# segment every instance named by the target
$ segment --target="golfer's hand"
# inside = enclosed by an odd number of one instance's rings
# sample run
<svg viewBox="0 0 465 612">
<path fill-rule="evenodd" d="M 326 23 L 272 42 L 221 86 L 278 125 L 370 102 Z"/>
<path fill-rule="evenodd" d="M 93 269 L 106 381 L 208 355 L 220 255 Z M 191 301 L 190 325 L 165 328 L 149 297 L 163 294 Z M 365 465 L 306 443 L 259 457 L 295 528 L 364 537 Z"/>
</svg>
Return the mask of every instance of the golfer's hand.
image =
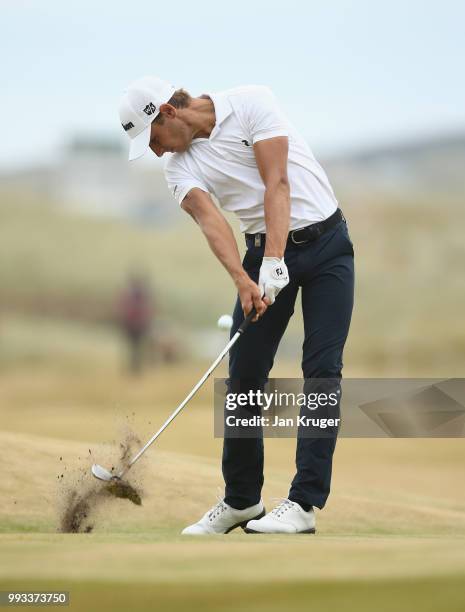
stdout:
<svg viewBox="0 0 465 612">
<path fill-rule="evenodd" d="M 285 263 L 284 258 L 280 259 L 276 257 L 263 257 L 262 263 L 259 276 L 259 288 L 261 295 L 268 299 L 270 305 L 274 303 L 276 297 L 279 293 L 289 282 L 289 276 L 287 267 Z"/>
<path fill-rule="evenodd" d="M 244 276 L 237 284 L 237 288 L 243 311 L 245 316 L 247 316 L 254 306 L 258 314 L 252 321 L 256 321 L 259 317 L 263 315 L 266 309 L 269 304 L 269 300 L 265 298 L 263 300 L 258 285 L 245 274 Z"/>
</svg>

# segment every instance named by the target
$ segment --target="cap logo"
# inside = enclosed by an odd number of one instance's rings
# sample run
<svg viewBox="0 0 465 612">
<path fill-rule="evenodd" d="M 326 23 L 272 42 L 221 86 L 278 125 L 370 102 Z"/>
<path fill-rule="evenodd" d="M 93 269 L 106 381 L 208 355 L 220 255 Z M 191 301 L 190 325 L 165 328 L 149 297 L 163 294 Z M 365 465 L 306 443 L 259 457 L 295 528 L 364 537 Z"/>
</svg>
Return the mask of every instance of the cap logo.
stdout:
<svg viewBox="0 0 465 612">
<path fill-rule="evenodd" d="M 127 131 L 134 127 L 134 124 L 131 122 L 129 122 L 125 124 L 121 124 L 124 130 Z"/>
<path fill-rule="evenodd" d="M 151 101 L 143 110 L 144 113 L 149 116 L 156 112 L 156 107 Z"/>
</svg>

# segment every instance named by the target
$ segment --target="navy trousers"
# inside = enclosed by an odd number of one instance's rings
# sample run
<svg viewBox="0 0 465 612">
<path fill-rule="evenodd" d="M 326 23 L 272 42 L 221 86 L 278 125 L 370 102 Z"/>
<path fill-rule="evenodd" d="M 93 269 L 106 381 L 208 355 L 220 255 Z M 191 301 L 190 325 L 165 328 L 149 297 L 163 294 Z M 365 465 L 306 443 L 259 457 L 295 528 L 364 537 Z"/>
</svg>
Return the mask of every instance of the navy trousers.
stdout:
<svg viewBox="0 0 465 612">
<path fill-rule="evenodd" d="M 241 391 L 262 389 L 268 378 L 279 344 L 294 310 L 297 296 L 300 288 L 304 326 L 304 337 L 302 357 L 303 378 L 330 378 L 340 380 L 343 366 L 342 358 L 344 345 L 348 334 L 353 306 L 354 282 L 354 252 L 345 220 L 341 222 L 314 241 L 285 248 L 285 261 L 289 271 L 290 281 L 259 321 L 252 324 L 231 350 L 229 362 L 229 383 L 234 385 L 236 392 L 238 381 Z M 225 483 L 225 502 L 237 509 L 244 509 L 259 502 L 264 479 L 264 451 L 263 438 L 259 436 L 254 438 L 224 438 L 222 467 Z M 330 489 L 332 462 L 336 438 L 306 438 L 297 436 L 296 471 L 288 496 L 291 500 L 320 508 L 324 508 Z M 257 247 L 249 243 L 242 265 L 251 278 L 257 283 L 265 246 Z M 235 305 L 231 335 L 233 335 L 243 320 L 243 313 L 239 299 Z"/>
</svg>

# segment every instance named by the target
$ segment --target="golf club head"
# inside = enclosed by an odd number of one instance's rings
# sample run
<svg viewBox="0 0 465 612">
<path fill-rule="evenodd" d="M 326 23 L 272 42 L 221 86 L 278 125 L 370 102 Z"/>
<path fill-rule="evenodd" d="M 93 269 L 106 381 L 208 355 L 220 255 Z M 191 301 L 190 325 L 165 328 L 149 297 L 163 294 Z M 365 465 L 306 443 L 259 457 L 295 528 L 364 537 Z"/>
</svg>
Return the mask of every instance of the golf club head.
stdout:
<svg viewBox="0 0 465 612">
<path fill-rule="evenodd" d="M 100 480 L 105 481 L 111 481 L 113 480 L 117 477 L 114 475 L 109 471 L 98 464 L 93 464 L 91 469 L 93 476 Z"/>
</svg>

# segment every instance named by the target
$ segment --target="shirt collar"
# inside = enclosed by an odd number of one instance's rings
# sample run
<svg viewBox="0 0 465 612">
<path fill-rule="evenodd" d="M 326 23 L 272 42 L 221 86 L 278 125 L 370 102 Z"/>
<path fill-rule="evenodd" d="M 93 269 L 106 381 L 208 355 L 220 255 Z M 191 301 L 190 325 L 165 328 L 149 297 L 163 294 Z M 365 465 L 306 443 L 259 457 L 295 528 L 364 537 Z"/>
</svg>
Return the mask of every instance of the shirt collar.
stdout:
<svg viewBox="0 0 465 612">
<path fill-rule="evenodd" d="M 222 122 L 231 114 L 233 109 L 229 100 L 227 96 L 223 94 L 219 93 L 213 94 L 208 94 L 213 102 L 215 110 L 216 122 L 214 127 L 210 135 L 210 139 L 215 137 L 219 130 Z"/>
</svg>

